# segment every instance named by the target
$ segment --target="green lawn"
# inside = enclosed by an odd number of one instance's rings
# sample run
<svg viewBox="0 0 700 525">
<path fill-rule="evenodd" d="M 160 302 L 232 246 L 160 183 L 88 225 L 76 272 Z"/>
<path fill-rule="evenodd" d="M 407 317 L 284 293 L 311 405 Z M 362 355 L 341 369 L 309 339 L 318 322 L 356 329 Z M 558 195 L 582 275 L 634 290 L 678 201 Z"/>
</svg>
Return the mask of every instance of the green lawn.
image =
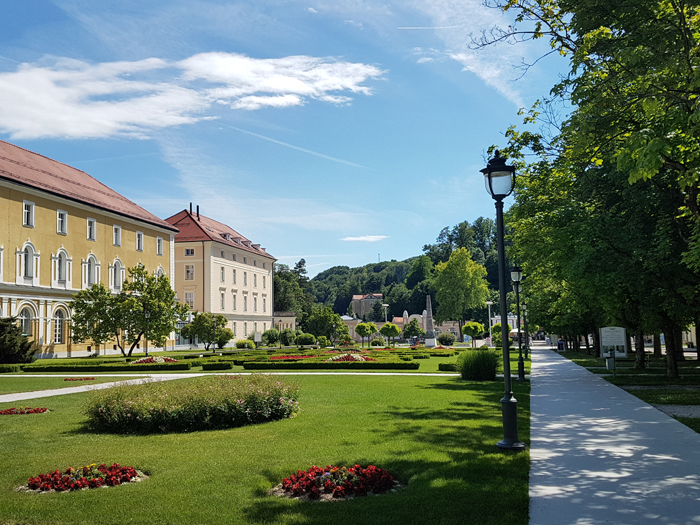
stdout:
<svg viewBox="0 0 700 525">
<path fill-rule="evenodd" d="M 528 524 L 529 453 L 502 453 L 494 446 L 502 437 L 500 404 L 503 382 L 482 383 L 466 382 L 454 377 L 403 376 L 299 376 L 301 412 L 298 418 L 231 430 L 150 436 L 119 436 L 86 432 L 80 406 L 89 393 L 41 399 L 51 412 L 45 414 L 0 417 L 0 444 L 4 451 L 0 480 L 0 524 L 148 523 L 315 524 L 340 523 L 385 524 Z M 265 492 L 286 476 L 314 465 L 348 465 L 373 463 L 392 472 L 406 487 L 394 494 L 330 504 L 299 502 L 269 497 Z M 32 475 L 97 462 L 116 462 L 146 470 L 152 477 L 139 484 L 69 493 L 37 495 L 13 492 Z M 529 443 L 529 384 L 513 384 L 519 404 L 520 438 Z"/>
<path fill-rule="evenodd" d="M 46 377 L 37 377 L 30 375 L 9 377 L 6 375 L 0 375 L 0 394 L 16 393 L 25 392 L 81 386 L 90 385 L 100 383 L 117 381 L 120 378 L 108 377 L 102 377 L 96 374 L 76 374 L 68 377 L 95 377 L 95 380 L 89 381 L 64 381 L 64 378 Z"/>
<path fill-rule="evenodd" d="M 652 389 L 648 390 L 631 390 L 629 392 L 646 402 L 652 404 L 696 405 L 700 405 L 700 391 L 696 390 L 666 389 Z"/>
</svg>

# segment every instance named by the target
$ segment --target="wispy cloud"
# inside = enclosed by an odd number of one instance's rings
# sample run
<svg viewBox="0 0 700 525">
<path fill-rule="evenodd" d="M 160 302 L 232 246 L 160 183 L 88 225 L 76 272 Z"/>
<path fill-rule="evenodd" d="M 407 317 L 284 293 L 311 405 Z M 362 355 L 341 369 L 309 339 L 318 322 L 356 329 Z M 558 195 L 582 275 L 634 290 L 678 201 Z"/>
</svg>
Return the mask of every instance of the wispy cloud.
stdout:
<svg viewBox="0 0 700 525">
<path fill-rule="evenodd" d="M 366 236 L 346 237 L 342 238 L 341 241 L 362 242 L 375 242 L 383 240 L 390 237 L 383 235 L 364 235 Z"/>
<path fill-rule="evenodd" d="M 122 136 L 147 139 L 154 130 L 189 124 L 216 117 L 212 110 L 227 106 L 233 109 L 255 110 L 265 107 L 281 108 L 300 105 L 312 99 L 334 104 L 349 104 L 353 99 L 345 93 L 371 95 L 372 91 L 364 82 L 383 76 L 384 72 L 375 66 L 341 61 L 331 58 L 296 56 L 273 59 L 257 59 L 234 53 L 201 53 L 181 61 L 171 62 L 157 58 L 96 64 L 64 58 L 48 57 L 38 63 L 20 65 L 15 71 L 0 73 L 0 130 L 16 139 L 57 138 L 101 138 Z"/>
</svg>

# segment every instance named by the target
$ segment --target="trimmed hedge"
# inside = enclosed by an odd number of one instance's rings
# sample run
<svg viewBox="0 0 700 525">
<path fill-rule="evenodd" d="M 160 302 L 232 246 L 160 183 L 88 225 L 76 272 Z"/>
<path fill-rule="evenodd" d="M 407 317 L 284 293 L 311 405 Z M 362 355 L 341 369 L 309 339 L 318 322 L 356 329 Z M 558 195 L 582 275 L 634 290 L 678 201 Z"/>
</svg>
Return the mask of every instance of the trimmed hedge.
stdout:
<svg viewBox="0 0 700 525">
<path fill-rule="evenodd" d="M 83 365 L 76 365 L 68 364 L 47 366 L 43 365 L 27 365 L 22 368 L 24 372 L 118 372 L 141 371 L 183 370 L 189 370 L 192 366 L 191 362 L 181 362 L 179 363 L 136 364 L 125 364 Z"/>
<path fill-rule="evenodd" d="M 81 360 L 73 360 L 66 362 L 66 359 L 59 359 L 55 358 L 53 359 L 40 359 L 30 364 L 23 365 L 26 366 L 45 366 L 43 367 L 74 365 L 82 366 L 93 365 L 100 365 L 106 363 L 113 363 L 118 362 L 123 365 L 122 359 L 114 360 L 97 359 Z"/>
<path fill-rule="evenodd" d="M 412 357 L 414 359 L 429 359 L 430 357 L 430 355 L 426 354 L 413 354 Z"/>
<path fill-rule="evenodd" d="M 215 363 L 206 363 L 202 364 L 202 370 L 230 370 L 233 366 L 231 362 L 217 362 Z"/>
<path fill-rule="evenodd" d="M 464 380 L 489 381 L 494 381 L 496 378 L 496 373 L 499 360 L 499 355 L 497 351 L 493 350 L 475 350 L 461 353 L 457 361 L 457 368 Z"/>
<path fill-rule="evenodd" d="M 457 372 L 457 367 L 456 363 L 439 363 L 438 366 L 438 370 L 441 371 Z"/>
<path fill-rule="evenodd" d="M 18 364 L 0 364 L 0 373 L 17 372 L 21 371 L 20 370 L 20 365 Z"/>
<path fill-rule="evenodd" d="M 307 370 L 319 369 L 323 370 L 348 369 L 360 369 L 365 370 L 369 369 L 388 370 L 417 370 L 421 364 L 412 362 L 374 362 L 370 361 L 356 362 L 316 362 L 300 361 L 298 362 L 270 362 L 266 363 L 260 362 L 248 362 L 243 364 L 243 368 L 247 370 L 268 370 L 291 369 L 302 369 Z"/>
</svg>

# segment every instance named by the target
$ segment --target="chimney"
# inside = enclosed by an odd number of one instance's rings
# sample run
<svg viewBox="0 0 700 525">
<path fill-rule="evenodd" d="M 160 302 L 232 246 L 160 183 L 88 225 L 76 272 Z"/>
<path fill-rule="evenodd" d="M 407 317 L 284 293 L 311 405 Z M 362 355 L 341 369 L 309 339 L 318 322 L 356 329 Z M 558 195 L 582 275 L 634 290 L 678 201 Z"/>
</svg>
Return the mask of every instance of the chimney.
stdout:
<svg viewBox="0 0 700 525">
<path fill-rule="evenodd" d="M 189 210 L 190 215 L 191 215 L 193 210 L 192 205 L 192 201 L 191 203 L 190 201 Z"/>
<path fill-rule="evenodd" d="M 199 205 L 196 206 L 196 211 L 197 219 L 200 220 L 199 211 Z"/>
</svg>

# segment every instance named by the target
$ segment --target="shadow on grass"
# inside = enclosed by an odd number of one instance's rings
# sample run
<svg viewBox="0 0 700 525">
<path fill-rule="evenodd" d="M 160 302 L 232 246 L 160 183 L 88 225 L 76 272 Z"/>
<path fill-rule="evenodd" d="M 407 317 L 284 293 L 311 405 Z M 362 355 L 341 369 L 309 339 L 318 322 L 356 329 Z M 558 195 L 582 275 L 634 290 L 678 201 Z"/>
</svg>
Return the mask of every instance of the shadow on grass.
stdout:
<svg viewBox="0 0 700 525">
<path fill-rule="evenodd" d="M 502 425 L 499 400 L 502 395 L 502 383 L 466 382 L 456 379 L 428 385 L 417 385 L 416 389 L 431 389 L 464 391 L 466 399 L 443 402 L 438 406 L 409 407 L 392 405 L 369 413 L 377 424 L 374 433 L 378 442 L 396 443 L 396 449 L 377 465 L 386 469 L 400 481 L 402 488 L 393 493 L 332 503 L 307 502 L 271 497 L 256 491 L 257 497 L 244 512 L 249 523 L 295 523 L 316 524 L 339 523 L 386 524 L 460 524 L 499 525 L 504 523 L 523 525 L 528 523 L 528 495 L 529 453 L 501 453 L 495 446 L 502 437 Z M 338 458 L 335 465 L 375 464 L 368 452 L 365 457 Z M 274 486 L 281 480 L 270 475 L 266 476 Z"/>
</svg>

